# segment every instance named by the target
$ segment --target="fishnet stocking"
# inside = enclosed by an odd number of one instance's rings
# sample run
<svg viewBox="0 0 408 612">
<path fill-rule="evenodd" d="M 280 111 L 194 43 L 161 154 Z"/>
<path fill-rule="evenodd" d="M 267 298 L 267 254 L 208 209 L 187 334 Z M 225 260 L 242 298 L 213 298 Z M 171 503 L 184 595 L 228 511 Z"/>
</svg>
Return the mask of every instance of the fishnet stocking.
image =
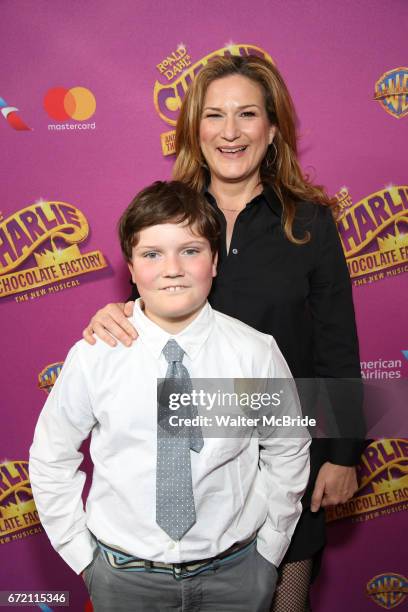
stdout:
<svg viewBox="0 0 408 612">
<path fill-rule="evenodd" d="M 305 560 L 285 563 L 282 568 L 281 575 L 278 581 L 271 609 L 271 612 L 311 612 L 309 600 L 309 589 L 311 581 L 313 563 L 313 559 L 307 559 Z"/>
</svg>

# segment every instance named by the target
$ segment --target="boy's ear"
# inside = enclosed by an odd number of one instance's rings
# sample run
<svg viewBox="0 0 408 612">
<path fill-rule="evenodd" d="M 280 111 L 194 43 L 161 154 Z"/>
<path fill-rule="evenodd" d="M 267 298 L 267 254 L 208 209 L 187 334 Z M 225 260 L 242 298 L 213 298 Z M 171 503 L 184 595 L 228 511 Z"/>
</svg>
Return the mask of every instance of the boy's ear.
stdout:
<svg viewBox="0 0 408 612">
<path fill-rule="evenodd" d="M 214 256 L 213 258 L 212 269 L 212 276 L 213 278 L 216 277 L 217 273 L 218 251 Z"/>
<path fill-rule="evenodd" d="M 131 276 L 133 283 L 135 283 L 136 282 L 134 276 L 133 264 L 132 263 L 128 261 L 127 263 Z"/>
</svg>

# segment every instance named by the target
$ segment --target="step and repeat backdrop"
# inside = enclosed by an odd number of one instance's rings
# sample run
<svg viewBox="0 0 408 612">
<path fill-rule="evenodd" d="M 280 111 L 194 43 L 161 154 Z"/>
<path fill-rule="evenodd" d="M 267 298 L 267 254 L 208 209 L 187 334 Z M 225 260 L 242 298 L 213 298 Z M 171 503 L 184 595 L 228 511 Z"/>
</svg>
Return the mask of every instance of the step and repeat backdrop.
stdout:
<svg viewBox="0 0 408 612">
<path fill-rule="evenodd" d="M 0 219 L 1 399 L 0 500 L 0 590 L 70 591 L 69 610 L 93 610 L 83 583 L 54 552 L 39 522 L 28 479 L 28 451 L 39 412 L 59 373 L 68 349 L 80 336 L 91 315 L 108 301 L 123 301 L 129 294 L 129 279 L 116 239 L 117 218 L 139 189 L 154 180 L 169 178 L 174 160 L 174 130 L 180 105 L 193 76 L 215 55 L 254 53 L 276 63 L 286 80 L 298 110 L 301 160 L 304 170 L 338 198 L 341 210 L 337 223 L 352 279 L 361 348 L 362 375 L 373 383 L 408 377 L 408 339 L 406 317 L 408 269 L 408 178 L 406 158 L 408 127 L 408 60 L 405 37 L 408 18 L 408 4 L 403 1 L 261 1 L 255 4 L 243 0 L 150 2 L 145 0 L 27 1 L 2 0 L 1 11 L 0 141 L 1 145 Z M 359 489 L 353 500 L 327 511 L 329 542 L 321 573 L 312 591 L 315 612 L 371 611 L 407 607 L 408 439 L 402 437 L 375 439 L 366 449 L 359 466 Z M 30 609 L 55 610 L 61 601 L 32 602 Z"/>
</svg>

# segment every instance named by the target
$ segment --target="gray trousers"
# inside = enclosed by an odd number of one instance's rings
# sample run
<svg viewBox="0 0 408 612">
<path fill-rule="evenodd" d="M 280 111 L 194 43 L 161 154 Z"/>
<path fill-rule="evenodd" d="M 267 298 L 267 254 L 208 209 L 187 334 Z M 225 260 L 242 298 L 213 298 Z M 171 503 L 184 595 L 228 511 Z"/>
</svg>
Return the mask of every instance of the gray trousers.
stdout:
<svg viewBox="0 0 408 612">
<path fill-rule="evenodd" d="M 216 569 L 211 569 L 193 577 L 175 580 L 171 574 L 140 572 L 128 572 L 110 567 L 99 549 L 92 563 L 86 570 L 84 577 L 95 612 L 269 612 L 277 580 L 277 568 L 258 553 L 254 544 L 244 555 L 227 562 Z"/>
</svg>

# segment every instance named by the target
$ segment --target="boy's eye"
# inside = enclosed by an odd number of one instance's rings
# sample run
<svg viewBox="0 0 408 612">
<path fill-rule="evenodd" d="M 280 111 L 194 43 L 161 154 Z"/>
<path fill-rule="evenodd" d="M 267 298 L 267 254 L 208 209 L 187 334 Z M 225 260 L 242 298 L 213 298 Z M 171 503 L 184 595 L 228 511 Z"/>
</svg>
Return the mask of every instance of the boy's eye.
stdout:
<svg viewBox="0 0 408 612">
<path fill-rule="evenodd" d="M 145 258 L 152 259 L 154 259 L 159 256 L 159 253 L 151 251 L 147 252 L 142 254 L 144 255 L 141 255 Z"/>
<path fill-rule="evenodd" d="M 187 255 L 193 255 L 197 253 L 199 253 L 199 249 L 195 248 L 188 248 L 183 252 Z"/>
</svg>

